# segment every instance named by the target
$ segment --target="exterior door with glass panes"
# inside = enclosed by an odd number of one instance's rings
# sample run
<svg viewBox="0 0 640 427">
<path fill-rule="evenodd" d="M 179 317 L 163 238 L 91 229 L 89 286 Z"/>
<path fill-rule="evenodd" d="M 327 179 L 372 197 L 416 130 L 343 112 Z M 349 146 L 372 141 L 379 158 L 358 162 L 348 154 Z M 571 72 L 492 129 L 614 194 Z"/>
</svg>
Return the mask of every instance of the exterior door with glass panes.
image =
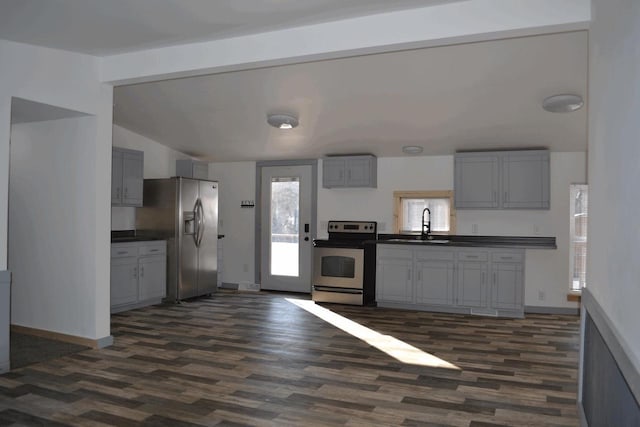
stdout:
<svg viewBox="0 0 640 427">
<path fill-rule="evenodd" d="M 311 269 L 312 255 L 311 220 L 312 166 L 307 165 L 285 166 L 263 167 L 261 181 L 261 289 L 311 293 Z"/>
</svg>

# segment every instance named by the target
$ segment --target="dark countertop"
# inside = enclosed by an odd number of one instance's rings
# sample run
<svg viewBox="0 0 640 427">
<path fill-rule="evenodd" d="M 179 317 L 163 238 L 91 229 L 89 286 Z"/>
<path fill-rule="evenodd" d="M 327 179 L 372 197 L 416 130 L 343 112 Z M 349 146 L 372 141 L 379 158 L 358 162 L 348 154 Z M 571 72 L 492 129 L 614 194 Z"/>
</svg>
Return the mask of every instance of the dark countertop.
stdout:
<svg viewBox="0 0 640 427">
<path fill-rule="evenodd" d="M 401 244 L 446 247 L 479 247 L 502 248 L 546 249 L 557 249 L 556 241 L 556 237 L 535 237 L 513 236 L 479 236 L 475 235 L 471 236 L 459 235 L 433 235 L 431 240 L 422 240 L 420 234 L 378 234 L 378 240 L 368 242 L 366 243 L 385 244 Z"/>
<path fill-rule="evenodd" d="M 131 242 L 148 241 L 152 241 L 165 240 L 165 239 L 158 237 L 140 235 L 136 234 L 136 230 L 115 230 L 111 232 L 111 243 L 124 243 Z"/>
<path fill-rule="evenodd" d="M 122 243 L 144 241 L 151 241 L 166 240 L 165 238 L 153 236 L 145 235 L 138 235 L 135 230 L 111 230 L 111 243 Z M 226 236 L 223 234 L 218 234 L 216 238 L 221 239 Z"/>
</svg>

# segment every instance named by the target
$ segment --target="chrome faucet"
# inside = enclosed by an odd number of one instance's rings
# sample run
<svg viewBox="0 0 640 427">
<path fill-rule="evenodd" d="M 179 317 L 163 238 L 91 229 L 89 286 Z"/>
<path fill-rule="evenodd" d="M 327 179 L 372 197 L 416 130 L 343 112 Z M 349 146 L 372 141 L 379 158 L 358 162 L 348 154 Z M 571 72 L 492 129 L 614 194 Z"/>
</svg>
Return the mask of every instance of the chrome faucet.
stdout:
<svg viewBox="0 0 640 427">
<path fill-rule="evenodd" d="M 422 213 L 422 223 L 421 238 L 424 239 L 430 239 L 431 225 L 431 212 L 429 208 L 424 208 L 423 212 Z M 425 213 L 428 213 L 428 217 L 427 221 L 425 221 Z"/>
</svg>

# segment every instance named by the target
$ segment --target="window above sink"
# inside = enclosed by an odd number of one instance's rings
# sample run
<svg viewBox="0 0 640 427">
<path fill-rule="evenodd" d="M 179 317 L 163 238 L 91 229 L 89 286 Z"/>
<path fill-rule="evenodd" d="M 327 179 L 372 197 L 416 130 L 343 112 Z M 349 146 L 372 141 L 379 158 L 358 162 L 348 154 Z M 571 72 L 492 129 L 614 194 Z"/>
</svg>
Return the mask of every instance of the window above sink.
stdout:
<svg viewBox="0 0 640 427">
<path fill-rule="evenodd" d="M 456 215 L 453 200 L 453 191 L 447 190 L 441 191 L 394 191 L 394 216 L 395 220 L 394 229 L 394 233 L 403 234 L 421 232 L 422 226 L 422 213 L 424 208 L 429 208 L 431 212 L 431 233 L 435 235 L 439 235 L 455 234 L 456 226 Z"/>
</svg>

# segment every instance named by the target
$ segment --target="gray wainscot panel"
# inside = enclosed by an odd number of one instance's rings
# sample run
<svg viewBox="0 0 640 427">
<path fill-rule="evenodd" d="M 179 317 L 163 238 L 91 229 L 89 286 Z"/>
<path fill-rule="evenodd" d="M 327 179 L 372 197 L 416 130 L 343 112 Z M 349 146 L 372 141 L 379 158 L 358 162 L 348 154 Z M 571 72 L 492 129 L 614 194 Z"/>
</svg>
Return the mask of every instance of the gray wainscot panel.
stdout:
<svg viewBox="0 0 640 427">
<path fill-rule="evenodd" d="M 582 426 L 596 426 L 636 427 L 640 425 L 640 374 L 637 364 L 633 359 L 624 340 L 588 289 L 584 289 L 582 293 L 583 308 L 582 325 L 582 338 L 579 404 Z"/>
<path fill-rule="evenodd" d="M 10 291 L 11 275 L 9 271 L 0 271 L 0 374 L 9 371 L 10 367 L 10 335 L 9 331 L 10 325 Z"/>
</svg>

